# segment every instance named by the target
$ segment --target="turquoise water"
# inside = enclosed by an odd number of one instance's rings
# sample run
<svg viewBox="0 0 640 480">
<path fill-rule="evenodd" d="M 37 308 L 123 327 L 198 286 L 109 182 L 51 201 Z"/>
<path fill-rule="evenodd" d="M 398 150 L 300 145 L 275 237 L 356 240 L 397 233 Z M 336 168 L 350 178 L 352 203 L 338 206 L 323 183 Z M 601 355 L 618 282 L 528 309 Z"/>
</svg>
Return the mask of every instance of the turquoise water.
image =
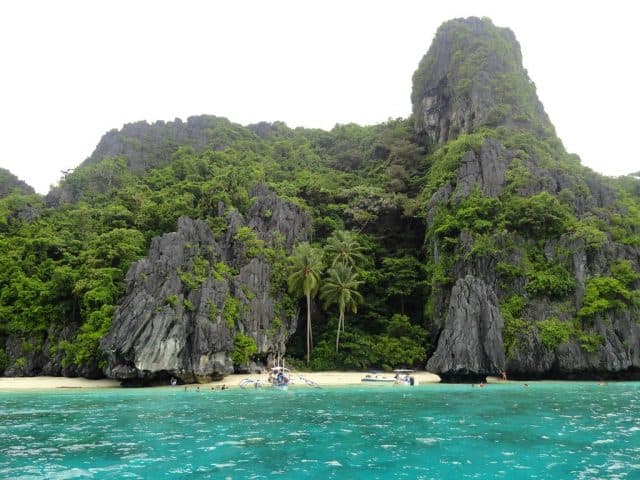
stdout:
<svg viewBox="0 0 640 480">
<path fill-rule="evenodd" d="M 0 478 L 22 479 L 219 478 L 226 479 L 293 478 L 388 479 L 528 478 L 547 479 L 640 479 L 640 383 L 611 383 L 607 384 L 540 382 L 524 388 L 522 384 L 499 384 L 474 389 L 467 385 L 425 385 L 412 388 L 373 385 L 360 388 L 291 389 L 287 392 L 267 390 L 185 391 L 181 388 L 142 389 L 72 390 L 21 393 L 0 391 Z"/>
</svg>

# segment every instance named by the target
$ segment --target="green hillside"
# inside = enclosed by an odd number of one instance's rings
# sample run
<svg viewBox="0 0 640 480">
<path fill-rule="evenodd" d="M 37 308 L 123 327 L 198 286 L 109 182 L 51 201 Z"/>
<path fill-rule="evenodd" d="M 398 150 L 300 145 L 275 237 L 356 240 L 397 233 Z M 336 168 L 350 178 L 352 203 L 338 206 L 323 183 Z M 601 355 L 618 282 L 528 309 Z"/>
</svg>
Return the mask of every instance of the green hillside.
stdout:
<svg viewBox="0 0 640 480">
<path fill-rule="evenodd" d="M 487 18 L 447 21 L 414 75 L 413 117 L 371 126 L 338 125 L 330 131 L 286 127 L 283 123 L 242 126 L 214 116 L 193 117 L 184 122 L 138 123 L 107 133 L 92 156 L 62 180 L 46 197 L 14 189 L 0 198 L 0 371 L 8 375 L 103 375 L 107 360 L 100 344 L 127 289 L 126 275 L 132 263 L 147 255 L 152 238 L 176 230 L 179 216 L 206 221 L 217 240 L 225 234 L 229 210 L 245 215 L 254 203 L 250 190 L 262 183 L 283 200 L 299 206 L 312 222 L 311 244 L 323 254 L 319 290 L 312 307 L 313 346 L 310 369 L 358 369 L 426 366 L 452 378 L 491 374 L 506 368 L 518 375 L 550 377 L 632 373 L 640 369 L 640 180 L 636 177 L 606 178 L 581 165 L 578 156 L 567 153 L 549 121 L 522 66 L 519 47 L 511 31 L 494 27 Z M 272 267 L 271 285 L 292 309 L 299 308 L 298 328 L 288 340 L 286 352 L 292 364 L 304 365 L 306 354 L 305 299 L 287 286 L 293 252 L 260 239 L 246 226 L 234 238 L 245 246 L 248 256 L 264 258 Z M 345 232 L 354 250 L 352 287 L 362 298 L 355 313 L 347 307 L 337 352 L 336 345 L 340 308 L 328 292 L 336 281 L 336 244 Z M 458 335 L 460 344 L 451 346 L 457 328 L 455 300 L 473 297 L 475 291 L 487 303 L 460 315 L 480 337 Z M 237 368 L 265 358 L 237 333 L 233 361 Z M 472 353 L 478 341 L 487 347 L 480 353 Z M 473 292 L 462 298 L 465 287 Z"/>
</svg>

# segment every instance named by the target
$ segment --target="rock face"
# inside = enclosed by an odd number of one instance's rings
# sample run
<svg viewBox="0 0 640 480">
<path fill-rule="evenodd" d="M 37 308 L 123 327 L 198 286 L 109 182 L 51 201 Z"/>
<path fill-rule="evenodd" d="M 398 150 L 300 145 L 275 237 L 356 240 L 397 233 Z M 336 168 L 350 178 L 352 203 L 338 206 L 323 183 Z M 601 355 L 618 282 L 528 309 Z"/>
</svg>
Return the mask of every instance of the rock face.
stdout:
<svg viewBox="0 0 640 480">
<path fill-rule="evenodd" d="M 540 339 L 539 334 L 528 337 L 507 363 L 505 368 L 513 378 L 597 379 L 609 378 L 613 379 L 636 380 L 640 379 L 640 326 L 629 312 L 605 315 L 605 317 L 595 322 L 594 329 L 603 339 L 603 345 L 595 352 L 585 351 L 577 340 L 573 339 L 553 350 L 546 348 Z"/>
<path fill-rule="evenodd" d="M 512 31 L 506 28 L 496 28 L 489 19 L 471 18 L 450 20 L 440 27 L 430 48 L 414 74 L 412 100 L 416 131 L 424 135 L 433 143 L 441 144 L 454 139 L 460 134 L 470 132 L 481 126 L 515 125 L 539 128 L 552 128 L 548 118 L 535 93 L 535 88 L 522 65 L 522 59 L 519 45 Z"/>
<path fill-rule="evenodd" d="M 152 168 L 162 167 L 170 163 L 178 149 L 190 148 L 199 153 L 205 150 L 223 150 L 237 141 L 254 141 L 259 137 L 251 130 L 231 122 L 225 118 L 209 115 L 191 116 L 185 121 L 178 118 L 171 122 L 159 121 L 150 124 L 145 121 L 126 124 L 120 129 L 112 129 L 103 136 L 91 156 L 79 165 L 79 169 L 85 166 L 92 165 L 109 158 L 122 158 L 127 169 L 135 174 L 141 174 Z M 46 205 L 53 207 L 77 201 L 82 198 L 82 194 L 71 185 L 63 183 L 61 187 L 53 187 L 45 198 Z"/>
<path fill-rule="evenodd" d="M 296 328 L 297 311 L 288 307 L 284 298 L 273 296 L 274 262 L 268 261 L 263 252 L 255 252 L 240 233 L 254 232 L 258 240 L 276 248 L 279 240 L 289 250 L 294 243 L 307 240 L 310 224 L 305 215 L 295 206 L 281 200 L 262 185 L 253 190 L 255 202 L 245 218 L 236 211 L 226 213 L 228 228 L 221 238 L 216 239 L 206 222 L 183 217 L 179 219 L 178 231 L 154 238 L 147 258 L 133 264 L 127 275 L 127 291 L 117 309 L 110 332 L 103 338 L 101 345 L 108 359 L 107 376 L 121 380 L 126 384 L 165 382 L 171 375 L 187 382 L 204 382 L 235 371 L 231 355 L 235 348 L 234 340 L 239 334 L 251 338 L 256 344 L 256 353 L 266 361 L 275 354 L 284 354 L 286 341 Z M 250 365 L 235 365 L 246 370 Z"/>
<path fill-rule="evenodd" d="M 479 152 L 468 151 L 462 158 L 460 167 L 458 171 L 457 188 L 456 187 L 455 197 L 464 198 L 470 194 L 474 187 L 479 187 L 483 194 L 490 197 L 497 197 L 501 193 L 505 183 L 505 172 L 515 154 L 511 151 L 506 149 L 496 141 L 492 139 L 487 139 L 481 147 Z"/>
<path fill-rule="evenodd" d="M 23 181 L 19 179 L 8 170 L 0 168 L 0 198 L 4 198 L 13 191 L 17 191 L 20 193 L 27 195 L 31 195 L 35 194 L 34 189 Z"/>
<path fill-rule="evenodd" d="M 632 214 L 618 193 L 598 177 L 579 168 L 579 160 L 564 151 L 522 65 L 519 46 L 511 30 L 494 27 L 488 19 L 455 19 L 440 26 L 432 45 L 414 75 L 413 100 L 415 129 L 435 149 L 425 204 L 427 256 L 442 274 L 432 285 L 430 304 L 433 308 L 429 328 L 435 350 L 426 367 L 448 381 L 475 380 L 507 370 L 512 378 L 640 378 L 640 309 L 634 295 L 640 298 L 640 248 L 636 245 L 640 227 L 627 219 L 626 236 L 610 232 L 604 225 L 621 224 Z M 619 297 L 593 285 L 595 280 L 620 287 Z M 520 231 L 518 226 L 542 213 L 540 223 Z M 616 278 L 615 268 L 629 268 L 627 277 Z M 528 206 L 514 214 L 509 211 L 517 202 Z M 544 217 L 548 212 L 558 213 L 558 217 Z"/>
<path fill-rule="evenodd" d="M 450 381 L 459 378 L 466 379 L 485 376 L 490 373 L 502 371 L 506 365 L 502 339 L 503 319 L 499 310 L 496 294 L 480 279 L 470 275 L 458 280 L 452 290 L 447 315 L 439 337 L 436 351 L 428 361 L 427 370 L 437 372 Z"/>
<path fill-rule="evenodd" d="M 635 380 L 640 378 L 640 312 L 635 308 L 604 312 L 589 320 L 590 325 L 589 332 L 601 340 L 595 349 L 585 349 L 580 339 L 574 336 L 553 349 L 544 344 L 542 330 L 533 328 L 528 335 L 519 336 L 519 343 L 507 360 L 506 367 L 513 377 L 519 378 L 597 379 L 606 378 Z M 576 281 L 574 301 L 578 309 L 584 305 L 584 296 L 585 286 L 589 278 L 607 277 L 610 273 L 611 266 L 621 259 L 629 261 L 635 271 L 640 270 L 640 252 L 635 248 L 630 247 L 616 248 L 613 242 L 607 244 L 597 251 L 588 252 L 583 242 L 565 242 L 560 241 L 560 245 L 547 244 L 549 252 L 570 248 L 572 253 L 567 260 L 573 267 L 571 272 Z M 538 299 L 529 304 L 522 316 L 532 320 L 547 318 L 554 314 L 561 318 L 558 306 Z M 555 258 L 554 261 L 563 262 L 563 259 Z M 567 321 L 576 321 L 568 316 Z"/>
<path fill-rule="evenodd" d="M 190 116 L 185 122 L 178 118 L 171 122 L 158 121 L 150 124 L 145 121 L 127 124 L 120 130 L 113 129 L 104 135 L 92 154 L 82 165 L 97 163 L 104 158 L 117 157 L 125 158 L 130 169 L 135 172 L 142 172 L 151 167 L 155 167 L 167 164 L 178 147 L 191 146 L 197 153 L 206 149 L 221 150 L 228 146 L 233 137 L 250 137 L 250 132 L 246 129 L 223 118 L 210 115 Z M 224 136 L 224 131 L 233 133 L 228 137 Z"/>
</svg>

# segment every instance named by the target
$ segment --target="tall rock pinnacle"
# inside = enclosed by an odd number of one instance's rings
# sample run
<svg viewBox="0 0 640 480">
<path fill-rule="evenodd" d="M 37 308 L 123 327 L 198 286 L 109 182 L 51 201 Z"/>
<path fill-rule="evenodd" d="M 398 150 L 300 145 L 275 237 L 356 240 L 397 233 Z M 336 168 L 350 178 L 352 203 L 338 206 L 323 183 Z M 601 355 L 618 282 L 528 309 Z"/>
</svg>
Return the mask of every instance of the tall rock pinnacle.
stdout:
<svg viewBox="0 0 640 480">
<path fill-rule="evenodd" d="M 465 19 L 454 19 L 443 24 L 438 30 L 430 49 L 421 61 L 413 77 L 412 105 L 416 131 L 426 136 L 430 142 L 439 144 L 455 138 L 462 133 L 468 133 L 482 126 L 496 127 L 502 125 L 532 128 L 542 135 L 553 129 L 541 103 L 537 97 L 535 88 L 522 64 L 520 47 L 512 31 L 507 28 L 498 28 L 487 18 L 470 17 Z"/>
</svg>

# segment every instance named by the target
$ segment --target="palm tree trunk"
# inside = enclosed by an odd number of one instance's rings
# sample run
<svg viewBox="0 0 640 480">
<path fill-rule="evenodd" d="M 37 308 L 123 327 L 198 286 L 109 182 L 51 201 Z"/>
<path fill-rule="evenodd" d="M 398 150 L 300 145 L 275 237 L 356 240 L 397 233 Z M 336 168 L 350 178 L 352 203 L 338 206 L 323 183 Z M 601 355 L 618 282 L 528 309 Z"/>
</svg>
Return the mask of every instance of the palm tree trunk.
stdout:
<svg viewBox="0 0 640 480">
<path fill-rule="evenodd" d="M 341 328 L 341 325 L 344 332 L 344 313 L 341 309 L 339 317 L 339 321 L 337 330 L 336 343 L 336 353 L 338 352 L 339 348 L 339 340 Z"/>
<path fill-rule="evenodd" d="M 310 298 L 310 294 L 306 294 L 307 306 L 307 362 L 306 362 L 308 366 L 310 364 L 311 348 L 311 341 L 312 337 L 311 328 L 311 319 Z"/>
</svg>

